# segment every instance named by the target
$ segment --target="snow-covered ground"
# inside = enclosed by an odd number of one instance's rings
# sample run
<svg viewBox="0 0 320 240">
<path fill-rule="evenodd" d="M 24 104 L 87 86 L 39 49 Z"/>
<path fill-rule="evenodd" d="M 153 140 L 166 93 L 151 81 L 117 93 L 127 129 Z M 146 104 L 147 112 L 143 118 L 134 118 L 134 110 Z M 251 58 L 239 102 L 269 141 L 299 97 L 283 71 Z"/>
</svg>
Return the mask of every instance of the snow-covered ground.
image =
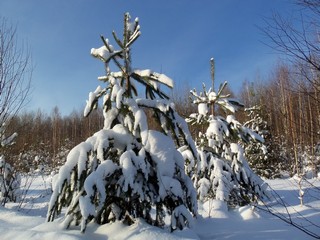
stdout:
<svg viewBox="0 0 320 240">
<path fill-rule="evenodd" d="M 5 208 L 0 206 L 0 239 L 5 240 L 19 239 L 26 240 L 30 239 L 34 240 L 38 239 L 53 240 L 62 239 L 66 240 L 83 239 L 97 240 L 128 239 L 209 239 L 314 239 L 313 238 L 289 224 L 281 220 L 277 217 L 260 209 L 253 209 L 249 206 L 227 211 L 226 207 L 218 202 L 212 202 L 199 207 L 200 216 L 195 220 L 192 228 L 172 233 L 149 225 L 138 219 L 136 223 L 130 226 L 126 226 L 119 222 L 100 226 L 94 223 L 89 224 L 85 233 L 81 234 L 78 227 L 76 227 L 66 230 L 61 226 L 59 219 L 54 222 L 46 223 L 46 216 L 47 208 L 51 193 L 50 186 L 51 176 L 46 176 L 36 175 L 34 176 L 23 177 L 22 185 L 26 191 L 22 194 L 24 200 L 17 203 L 8 203 Z M 268 204 L 273 213 L 305 228 L 315 234 L 320 235 L 320 179 L 313 179 L 303 183 L 304 188 L 304 205 L 300 207 L 299 192 L 296 178 L 290 179 L 268 180 L 269 185 L 276 191 L 272 193 L 278 200 Z"/>
</svg>

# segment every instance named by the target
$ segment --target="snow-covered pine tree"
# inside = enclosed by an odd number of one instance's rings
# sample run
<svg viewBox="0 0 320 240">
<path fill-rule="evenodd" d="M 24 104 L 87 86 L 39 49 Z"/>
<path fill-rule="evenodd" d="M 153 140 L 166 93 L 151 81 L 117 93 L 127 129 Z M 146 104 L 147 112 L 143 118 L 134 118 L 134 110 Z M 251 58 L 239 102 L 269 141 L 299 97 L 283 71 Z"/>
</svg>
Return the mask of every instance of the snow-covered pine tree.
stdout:
<svg viewBox="0 0 320 240">
<path fill-rule="evenodd" d="M 0 156 L 0 200 L 2 207 L 3 205 L 4 207 L 7 202 L 16 202 L 19 195 L 20 184 L 21 182 L 20 175 L 16 173 L 11 165 L 7 162 L 5 160 L 4 156 Z"/>
<path fill-rule="evenodd" d="M 194 180 L 198 192 L 198 196 L 201 201 L 205 201 L 211 199 L 215 199 L 225 201 L 231 206 L 244 205 L 256 199 L 256 197 L 263 197 L 265 193 L 263 181 L 251 170 L 244 156 L 244 149 L 239 145 L 240 140 L 245 142 L 254 141 L 263 142 L 263 138 L 250 129 L 245 127 L 236 120 L 234 115 L 229 115 L 225 118 L 221 116 L 214 116 L 212 109 L 219 107 L 234 114 L 243 105 L 238 101 L 232 98 L 228 95 L 224 95 L 223 91 L 228 82 L 224 82 L 216 93 L 211 87 L 208 91 L 203 84 L 203 92 L 198 93 L 194 90 L 190 91 L 194 101 L 198 106 L 198 112 L 191 114 L 187 120 L 190 124 L 201 125 L 207 130 L 204 134 L 200 132 L 197 141 L 197 148 L 200 156 L 198 162 L 189 155 L 185 154 L 187 172 Z"/>
<path fill-rule="evenodd" d="M 103 46 L 97 49 L 92 49 L 91 54 L 102 61 L 105 65 L 106 75 L 98 79 L 106 83 L 106 87 L 98 87 L 95 91 L 90 93 L 84 113 L 86 117 L 97 106 L 99 98 L 103 98 L 104 128 L 71 150 L 67 157 L 66 163 L 60 169 L 53 188 L 53 193 L 49 204 L 47 220 L 52 221 L 60 214 L 63 207 L 67 207 L 64 223 L 66 227 L 73 223 L 81 226 L 81 231 L 85 231 L 87 223 L 92 220 L 99 224 L 107 223 L 111 221 L 122 220 L 130 224 L 136 218 L 142 218 L 149 224 L 164 227 L 168 226 L 173 230 L 184 227 L 192 221 L 192 216 L 197 214 L 197 196 L 191 180 L 184 172 L 184 161 L 181 152 L 189 150 L 196 156 L 196 149 L 185 120 L 178 115 L 173 104 L 160 86 L 172 88 L 173 84 L 172 80 L 163 74 L 156 73 L 151 70 L 140 70 L 132 68 L 130 50 L 132 45 L 140 35 L 140 27 L 137 19 L 131 22 L 130 15 L 126 13 L 124 19 L 124 28 L 122 41 L 113 31 L 113 37 L 120 50 L 116 49 L 102 36 Z M 148 121 L 145 110 L 152 110 L 163 132 L 148 129 Z M 142 88 L 145 92 L 144 97 L 138 94 Z M 118 67 L 118 72 L 111 71 L 111 67 Z"/>
<path fill-rule="evenodd" d="M 282 169 L 280 159 L 280 153 L 278 147 L 274 144 L 276 144 L 272 138 L 267 121 L 265 121 L 261 115 L 261 106 L 255 106 L 244 109 L 250 119 L 244 123 L 244 126 L 251 129 L 264 138 L 264 142 L 254 141 L 246 142 L 242 145 L 244 145 L 245 154 L 249 164 L 255 173 L 256 173 L 260 176 L 267 178 L 275 178 L 280 177 L 280 172 Z"/>
<path fill-rule="evenodd" d="M 17 172 L 15 172 L 12 166 L 6 161 L 4 156 L 2 154 L 0 157 L 0 201 L 2 206 L 6 206 L 5 205 L 8 201 L 12 202 L 16 202 L 18 195 L 19 197 L 20 179 L 21 181 L 20 176 Z M 0 150 L 3 150 L 2 151 L 8 147 L 9 147 L 15 143 L 15 140 L 18 135 L 17 133 L 13 133 L 8 137 L 6 134 L 7 126 L 6 128 L 6 123 L 2 123 L 0 127 Z"/>
</svg>

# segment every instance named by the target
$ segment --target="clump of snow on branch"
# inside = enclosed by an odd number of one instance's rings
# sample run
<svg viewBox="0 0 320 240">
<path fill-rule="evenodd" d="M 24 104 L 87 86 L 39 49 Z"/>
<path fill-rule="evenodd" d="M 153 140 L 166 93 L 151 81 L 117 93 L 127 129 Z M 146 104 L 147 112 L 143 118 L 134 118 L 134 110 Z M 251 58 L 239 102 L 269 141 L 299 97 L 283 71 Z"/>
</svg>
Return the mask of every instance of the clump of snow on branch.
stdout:
<svg viewBox="0 0 320 240">
<path fill-rule="evenodd" d="M 12 134 L 8 137 L 5 132 L 6 132 L 6 123 L 3 123 L 0 127 L 0 147 L 4 147 L 12 145 L 15 143 L 15 140 L 18 135 L 19 134 L 15 133 Z"/>
</svg>

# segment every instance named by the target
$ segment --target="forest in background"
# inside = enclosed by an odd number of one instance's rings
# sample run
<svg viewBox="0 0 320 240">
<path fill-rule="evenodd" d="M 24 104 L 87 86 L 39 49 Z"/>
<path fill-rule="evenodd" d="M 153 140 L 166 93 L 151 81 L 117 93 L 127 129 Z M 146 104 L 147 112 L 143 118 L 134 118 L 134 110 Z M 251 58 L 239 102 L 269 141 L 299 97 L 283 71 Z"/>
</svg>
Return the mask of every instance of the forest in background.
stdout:
<svg viewBox="0 0 320 240">
<path fill-rule="evenodd" d="M 265 123 L 263 127 L 268 133 L 265 137 L 272 157 L 266 164 L 273 163 L 274 169 L 283 170 L 293 174 L 306 165 L 313 168 L 316 173 L 318 169 L 316 147 L 319 142 L 320 126 L 320 115 L 319 92 L 313 85 L 308 83 L 301 75 L 294 72 L 297 68 L 293 65 L 280 63 L 269 73 L 269 78 L 263 80 L 258 77 L 252 82 L 245 81 L 239 92 L 235 94 L 228 88 L 227 92 L 241 101 L 245 106 L 236 117 L 242 124 L 253 119 L 244 109 L 259 106 L 259 116 Z M 103 128 L 103 117 L 102 110 L 98 109 L 87 117 L 83 117 L 83 110 L 79 108 L 66 116 L 61 115 L 57 106 L 48 114 L 40 110 L 33 112 L 24 112 L 14 117 L 9 126 L 8 132 L 18 132 L 15 144 L 5 149 L 4 154 L 9 157 L 5 158 L 18 169 L 29 171 L 43 165 L 49 165 L 50 169 L 61 165 L 66 159 L 68 152 L 72 147 L 88 138 L 99 129 Z M 177 111 L 186 118 L 195 108 L 190 99 L 188 89 L 175 89 L 173 96 Z M 195 140 L 198 132 L 193 126 L 189 126 Z M 218 110 L 217 114 L 225 117 L 228 113 Z M 156 127 L 151 115 L 148 123 Z M 252 168 L 255 162 L 250 162 Z"/>
</svg>

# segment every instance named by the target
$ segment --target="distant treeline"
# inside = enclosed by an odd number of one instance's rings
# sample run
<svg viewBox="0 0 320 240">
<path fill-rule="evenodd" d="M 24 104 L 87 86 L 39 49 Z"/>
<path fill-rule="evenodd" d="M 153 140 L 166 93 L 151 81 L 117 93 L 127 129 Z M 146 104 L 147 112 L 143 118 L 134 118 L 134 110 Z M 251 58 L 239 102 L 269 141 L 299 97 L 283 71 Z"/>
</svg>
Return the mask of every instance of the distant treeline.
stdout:
<svg viewBox="0 0 320 240">
<path fill-rule="evenodd" d="M 305 80 L 305 78 L 295 72 L 295 67 L 279 63 L 278 65 L 270 75 L 269 79 L 262 79 L 258 76 L 251 82 L 245 81 L 242 88 L 237 94 L 237 98 L 243 102 L 245 107 L 260 106 L 261 110 L 260 115 L 268 124 L 270 133 L 275 144 L 282 147 L 281 152 L 286 155 L 285 160 L 291 162 L 293 167 L 299 160 L 299 154 L 307 150 L 312 156 L 314 147 L 320 140 L 320 95 L 319 91 L 313 83 Z M 44 152 L 47 157 L 54 164 L 55 156 L 63 149 L 67 148 L 71 149 L 75 145 L 85 140 L 95 132 L 103 128 L 104 120 L 101 108 L 97 109 L 87 118 L 83 117 L 82 109 L 73 112 L 66 116 L 61 116 L 59 108 L 55 107 L 49 115 L 40 110 L 33 112 L 26 112 L 19 115 L 14 118 L 9 126 L 8 133 L 16 131 L 19 135 L 15 144 L 6 149 L 4 153 L 11 156 L 12 161 L 17 162 L 19 154 L 30 152 Z M 187 117 L 191 113 L 196 111 L 195 106 L 190 102 L 189 95 L 189 89 L 174 91 L 173 98 L 176 104 L 176 108 L 183 117 Z M 243 123 L 250 118 L 243 112 L 237 115 L 237 119 Z M 190 126 L 195 139 L 199 130 L 197 130 Z M 220 115 L 231 114 L 219 111 L 215 113 Z M 152 120 L 152 115 L 148 124 L 156 125 Z M 279 156 L 279 160 L 285 158 Z"/>
</svg>

